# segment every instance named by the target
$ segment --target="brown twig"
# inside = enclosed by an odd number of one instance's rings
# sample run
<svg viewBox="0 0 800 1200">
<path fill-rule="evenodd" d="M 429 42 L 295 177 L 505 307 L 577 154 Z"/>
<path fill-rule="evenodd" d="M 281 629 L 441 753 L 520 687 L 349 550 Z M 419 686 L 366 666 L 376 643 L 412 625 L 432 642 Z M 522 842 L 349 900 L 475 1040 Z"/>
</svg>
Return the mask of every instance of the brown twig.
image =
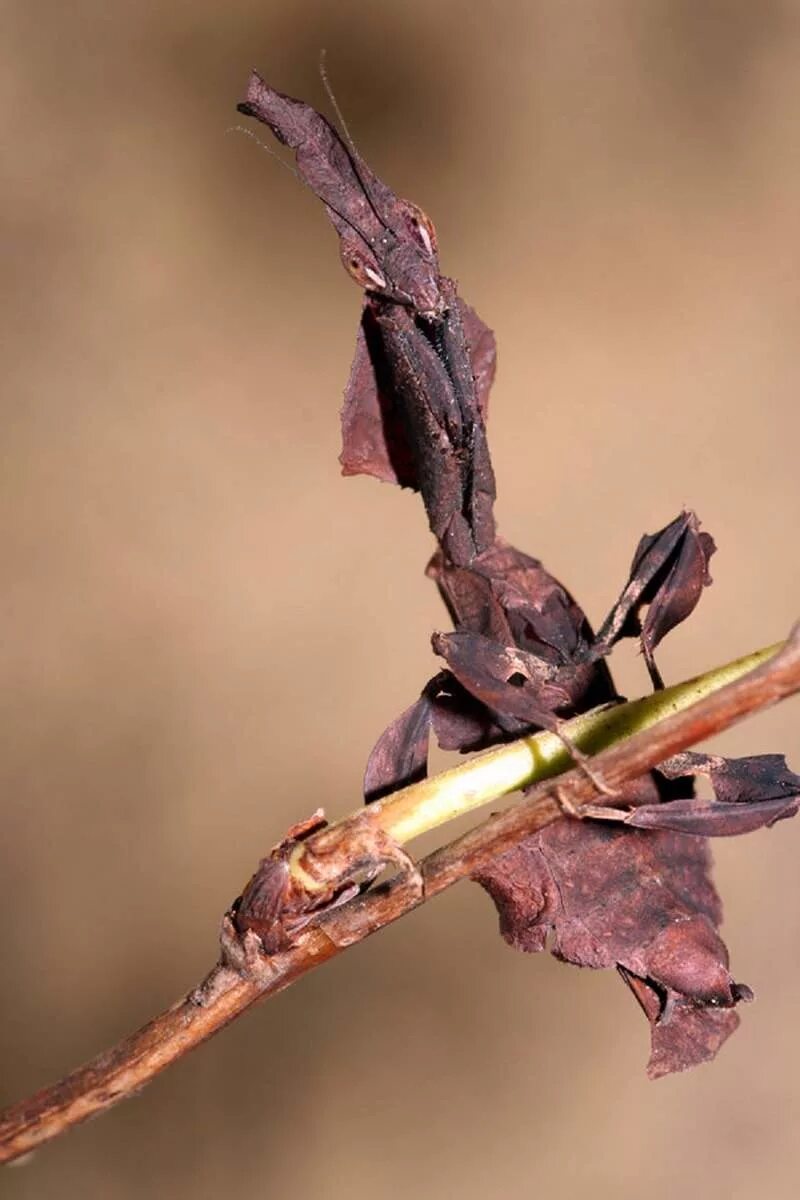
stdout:
<svg viewBox="0 0 800 1200">
<path fill-rule="evenodd" d="M 609 804 L 584 771 L 576 769 L 536 788 L 521 804 L 493 817 L 426 858 L 420 865 L 425 887 L 424 897 L 402 876 L 322 916 L 298 935 L 291 948 L 268 957 L 252 932 L 240 939 L 227 916 L 222 929 L 223 959 L 194 991 L 109 1051 L 0 1115 L 0 1162 L 10 1162 L 142 1088 L 153 1077 L 243 1013 L 258 1000 L 282 990 L 305 973 L 392 922 L 461 879 L 468 877 L 492 858 L 563 815 L 563 805 Z M 800 628 L 795 630 L 784 648 L 772 659 L 689 708 L 597 755 L 591 765 L 613 789 L 667 758 L 800 690 Z"/>
</svg>

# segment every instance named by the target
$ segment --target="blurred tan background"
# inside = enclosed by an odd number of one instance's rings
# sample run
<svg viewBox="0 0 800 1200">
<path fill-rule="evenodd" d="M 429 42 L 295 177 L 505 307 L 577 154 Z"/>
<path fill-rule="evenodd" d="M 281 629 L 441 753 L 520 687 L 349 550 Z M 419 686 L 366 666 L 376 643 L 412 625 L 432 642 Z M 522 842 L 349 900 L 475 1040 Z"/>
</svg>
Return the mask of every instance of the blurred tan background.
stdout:
<svg viewBox="0 0 800 1200">
<path fill-rule="evenodd" d="M 800 352 L 800 4 L 789 0 L 406 3 L 211 1 L 7 3 L 2 12 L 2 339 L 0 850 L 0 1102 L 18 1099 L 112 1042 L 191 986 L 214 959 L 217 920 L 259 857 L 292 821 L 322 803 L 335 815 L 353 807 L 371 741 L 432 672 L 429 633 L 447 620 L 422 570 L 432 545 L 418 499 L 370 480 L 339 478 L 337 416 L 360 306 L 318 202 L 249 139 L 225 135 L 252 64 L 281 89 L 324 105 L 316 58 L 324 46 L 339 99 L 365 157 L 401 193 L 424 205 L 438 225 L 444 267 L 497 332 L 501 359 L 490 423 L 504 534 L 548 563 L 598 620 L 617 593 L 638 537 L 692 504 L 719 542 L 714 587 L 660 657 L 671 681 L 781 637 L 800 610 L 797 561 Z M 734 969 L 760 996 L 715 1064 L 656 1084 L 646 1083 L 647 1025 L 617 979 L 511 953 L 496 936 L 494 911 L 478 889 L 463 885 L 254 1012 L 114 1113 L 73 1133 L 1 1180 L 9 1198 L 272 1196 L 615 1196 L 795 1197 L 800 1166 L 800 824 L 715 847 Z M 800 769 L 796 703 L 729 734 L 720 745 L 736 753 L 784 749 Z M 619 654 L 618 679 L 632 693 L 645 687 L 636 656 Z"/>
</svg>

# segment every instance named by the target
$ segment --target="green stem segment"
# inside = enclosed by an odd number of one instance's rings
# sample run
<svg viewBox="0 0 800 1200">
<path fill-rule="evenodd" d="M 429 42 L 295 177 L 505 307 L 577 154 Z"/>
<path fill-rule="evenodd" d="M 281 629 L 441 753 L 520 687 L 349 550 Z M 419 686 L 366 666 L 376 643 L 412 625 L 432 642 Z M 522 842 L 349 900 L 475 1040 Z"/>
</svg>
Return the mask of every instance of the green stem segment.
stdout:
<svg viewBox="0 0 800 1200">
<path fill-rule="evenodd" d="M 396 843 L 403 844 L 453 819 L 505 795 L 560 774 L 574 766 L 564 742 L 554 733 L 542 732 L 493 749 L 440 774 L 400 790 L 368 807 L 371 820 Z M 685 709 L 764 663 L 778 652 L 784 643 L 776 643 L 690 680 L 645 697 L 619 705 L 601 707 L 564 723 L 564 733 L 580 749 L 590 756 Z"/>
</svg>

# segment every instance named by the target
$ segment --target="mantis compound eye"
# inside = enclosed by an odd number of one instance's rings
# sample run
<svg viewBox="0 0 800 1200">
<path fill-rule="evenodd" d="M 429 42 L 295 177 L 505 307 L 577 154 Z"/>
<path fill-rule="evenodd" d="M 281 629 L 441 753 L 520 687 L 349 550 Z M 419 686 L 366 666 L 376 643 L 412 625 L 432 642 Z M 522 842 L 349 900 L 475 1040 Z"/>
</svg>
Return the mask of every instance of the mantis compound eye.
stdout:
<svg viewBox="0 0 800 1200">
<path fill-rule="evenodd" d="M 437 241 L 435 228 L 431 220 L 423 210 L 410 201 L 402 200 L 399 204 L 404 214 L 412 235 L 428 257 L 433 258 L 437 255 Z"/>
<path fill-rule="evenodd" d="M 387 289 L 387 283 L 374 258 L 358 243 L 349 239 L 343 238 L 341 242 L 341 254 L 343 265 L 350 275 L 362 288 L 373 291 Z"/>
</svg>

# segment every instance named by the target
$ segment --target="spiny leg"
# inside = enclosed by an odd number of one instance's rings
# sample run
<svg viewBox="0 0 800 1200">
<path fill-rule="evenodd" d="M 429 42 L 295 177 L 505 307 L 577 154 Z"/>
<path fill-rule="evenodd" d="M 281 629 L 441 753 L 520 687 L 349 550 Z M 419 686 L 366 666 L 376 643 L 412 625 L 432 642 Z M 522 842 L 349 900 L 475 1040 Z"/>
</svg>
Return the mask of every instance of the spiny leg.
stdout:
<svg viewBox="0 0 800 1200">
<path fill-rule="evenodd" d="M 617 795 L 617 790 L 606 781 L 600 772 L 594 769 L 591 764 L 592 759 L 579 748 L 565 730 L 565 723 L 555 718 L 549 731 L 560 739 L 575 764 L 591 782 L 596 791 L 603 795 L 611 798 Z"/>
</svg>

